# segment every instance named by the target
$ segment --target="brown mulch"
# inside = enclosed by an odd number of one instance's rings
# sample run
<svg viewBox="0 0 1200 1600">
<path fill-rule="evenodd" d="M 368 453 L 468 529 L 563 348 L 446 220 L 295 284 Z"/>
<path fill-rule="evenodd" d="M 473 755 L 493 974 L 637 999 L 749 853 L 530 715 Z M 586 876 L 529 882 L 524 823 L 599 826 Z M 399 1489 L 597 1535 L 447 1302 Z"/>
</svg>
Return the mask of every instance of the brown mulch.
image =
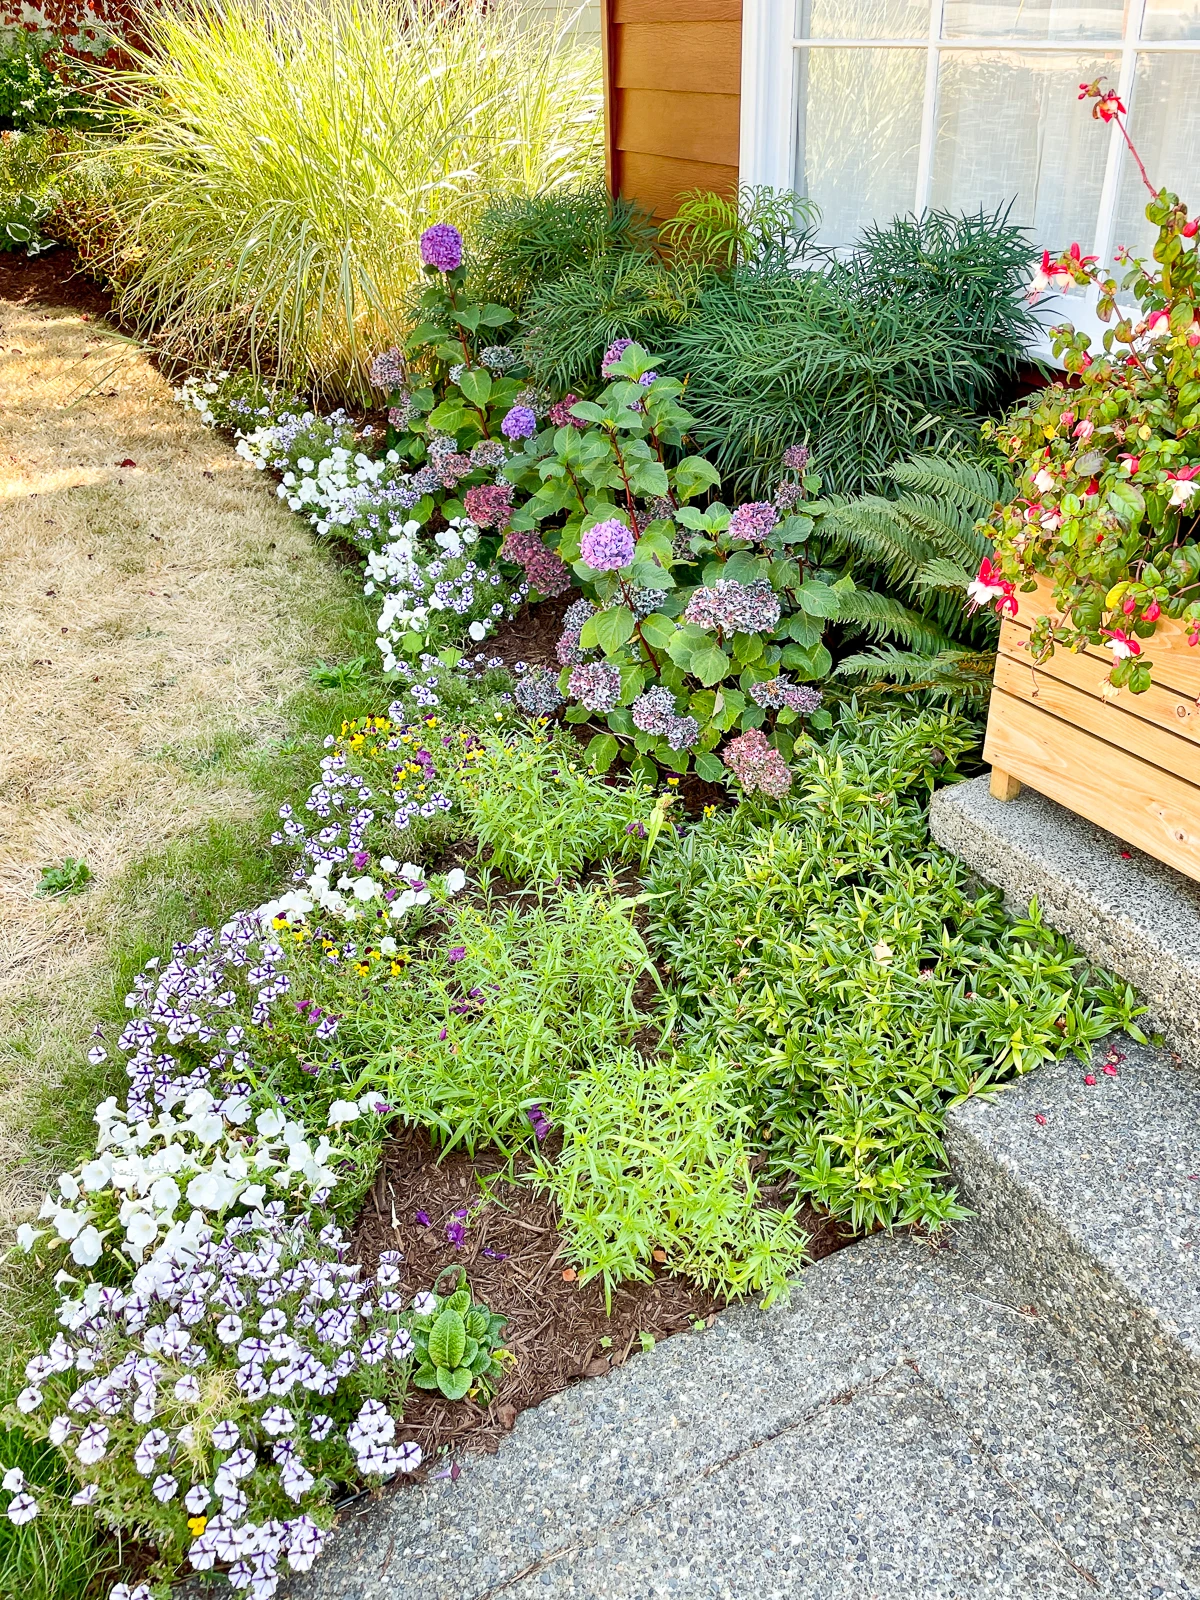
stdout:
<svg viewBox="0 0 1200 1600">
<path fill-rule="evenodd" d="M 526 604 L 515 618 L 501 624 L 489 638 L 487 648 L 489 655 L 500 657 L 510 667 L 519 661 L 548 668 L 556 673 L 561 669 L 554 649 L 562 633 L 562 619 L 569 606 L 580 598 L 578 591 L 573 589 L 566 594 L 552 599 L 543 599 L 532 605 Z"/>
<path fill-rule="evenodd" d="M 646 1344 L 712 1321 L 721 1299 L 663 1268 L 648 1282 L 616 1286 L 609 1311 L 599 1277 L 583 1285 L 572 1267 L 554 1206 L 524 1183 L 512 1181 L 508 1160 L 495 1150 L 455 1151 L 440 1161 L 426 1133 L 410 1129 L 387 1143 L 378 1175 L 356 1224 L 352 1257 L 373 1271 L 383 1249 L 399 1249 L 404 1255 L 404 1294 L 427 1290 L 447 1267 L 464 1266 L 474 1299 L 508 1318 L 504 1344 L 517 1358 L 489 1405 L 447 1401 L 439 1395 L 410 1390 L 404 1409 L 405 1430 L 420 1443 L 427 1463 L 446 1450 L 494 1451 L 519 1414 L 582 1378 L 598 1376 L 621 1364 Z M 851 1242 L 848 1231 L 808 1210 L 801 1220 L 810 1235 L 810 1256 L 816 1260 Z M 460 1249 L 447 1238 L 446 1226 L 462 1220 L 466 1233 Z"/>
<path fill-rule="evenodd" d="M 77 310 L 90 318 L 110 317 L 114 297 L 82 272 L 75 252 L 68 247 L 58 245 L 31 259 L 22 252 L 0 252 L 0 299 L 22 306 L 38 303 Z"/>
</svg>

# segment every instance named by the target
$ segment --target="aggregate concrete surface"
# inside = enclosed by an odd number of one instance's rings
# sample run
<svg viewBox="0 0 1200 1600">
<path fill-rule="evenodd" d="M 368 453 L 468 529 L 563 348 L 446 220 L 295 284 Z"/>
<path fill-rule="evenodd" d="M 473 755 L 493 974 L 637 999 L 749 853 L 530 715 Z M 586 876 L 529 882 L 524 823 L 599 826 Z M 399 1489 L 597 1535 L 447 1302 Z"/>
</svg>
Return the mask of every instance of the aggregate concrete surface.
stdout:
<svg viewBox="0 0 1200 1600">
<path fill-rule="evenodd" d="M 975 1247 L 972 1223 L 944 1250 L 898 1237 L 865 1240 L 809 1268 L 787 1306 L 737 1308 L 702 1333 L 675 1336 L 605 1377 L 584 1382 L 521 1417 L 496 1456 L 463 1460 L 461 1476 L 407 1485 L 348 1515 L 313 1572 L 290 1583 L 292 1600 L 370 1600 L 410 1591 L 431 1600 L 642 1600 L 653 1595 L 692 1600 L 1033 1600 L 1081 1596 L 1176 1600 L 1200 1595 L 1200 1488 L 1134 1408 L 1108 1391 L 1050 1320 L 1023 1305 L 1008 1279 Z"/>
</svg>

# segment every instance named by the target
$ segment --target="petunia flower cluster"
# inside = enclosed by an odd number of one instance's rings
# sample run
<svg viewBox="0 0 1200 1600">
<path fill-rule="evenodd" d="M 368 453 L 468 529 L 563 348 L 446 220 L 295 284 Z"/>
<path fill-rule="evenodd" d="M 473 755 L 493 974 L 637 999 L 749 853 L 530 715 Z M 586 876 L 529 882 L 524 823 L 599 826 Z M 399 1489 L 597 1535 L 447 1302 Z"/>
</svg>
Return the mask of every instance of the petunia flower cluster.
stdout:
<svg viewBox="0 0 1200 1600">
<path fill-rule="evenodd" d="M 195 1572 L 223 1568 L 233 1588 L 269 1600 L 286 1572 L 307 1572 L 323 1548 L 333 1485 L 382 1482 L 419 1466 L 421 1449 L 397 1436 L 397 1424 L 382 1399 L 392 1371 L 408 1374 L 415 1348 L 398 1252 L 385 1252 L 373 1279 L 345 1261 L 349 1242 L 334 1223 L 319 1229 L 289 1218 L 278 1200 L 247 1216 L 200 1228 L 193 1250 L 150 1288 L 87 1286 L 59 1307 L 60 1330 L 43 1354 L 29 1360 L 20 1410 L 26 1430 L 56 1446 L 80 1486 L 71 1503 L 128 1521 L 131 1506 L 169 1560 L 185 1557 Z M 18 1525 L 37 1516 L 50 1496 L 27 1484 L 19 1469 L 9 1469 L 3 1478 L 9 1519 Z"/>
</svg>

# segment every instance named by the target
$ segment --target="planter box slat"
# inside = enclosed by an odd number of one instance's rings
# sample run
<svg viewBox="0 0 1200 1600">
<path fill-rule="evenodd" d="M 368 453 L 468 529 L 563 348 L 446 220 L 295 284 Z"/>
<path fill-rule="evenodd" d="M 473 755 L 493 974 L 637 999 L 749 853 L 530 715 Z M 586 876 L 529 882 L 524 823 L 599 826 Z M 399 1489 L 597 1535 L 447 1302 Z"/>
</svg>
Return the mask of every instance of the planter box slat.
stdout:
<svg viewBox="0 0 1200 1600">
<path fill-rule="evenodd" d="M 1154 685 L 1144 693 L 1134 696 L 1127 689 L 1114 698 L 1105 678 L 1109 662 L 1089 652 L 1077 654 L 1062 650 L 1040 665 L 1032 663 L 1027 650 L 1012 648 L 1002 635 L 1000 653 L 997 660 L 996 680 L 1008 693 L 1040 703 L 1063 714 L 1051 697 L 1055 686 L 1066 686 L 1096 702 L 1102 721 L 1083 720 L 1083 725 L 1116 745 L 1127 741 L 1126 718 L 1133 716 L 1150 731 L 1181 742 L 1168 759 L 1156 758 L 1159 764 L 1186 776 L 1191 763 L 1200 764 L 1200 710 L 1195 701 Z"/>
<path fill-rule="evenodd" d="M 1036 592 L 1018 593 L 1019 616 L 1003 621 L 984 755 L 993 767 L 992 792 L 1002 799 L 1014 798 L 1023 783 L 1194 879 L 1200 880 L 1200 652 L 1187 645 L 1184 626 L 1164 619 L 1144 648 L 1153 665 L 1154 681 L 1149 691 L 1136 697 L 1127 688 L 1114 695 L 1105 680 L 1112 660 L 1107 649 L 1086 648 L 1078 653 L 1060 648 L 1041 665 L 1031 661 L 1027 645 L 1030 627 L 1039 615 L 1053 614 L 1053 589 L 1049 580 L 1039 578 Z"/>
<path fill-rule="evenodd" d="M 996 768 L 1193 878 L 1200 879 L 1200 788 L 1028 702 L 994 688 L 983 758 Z"/>
</svg>

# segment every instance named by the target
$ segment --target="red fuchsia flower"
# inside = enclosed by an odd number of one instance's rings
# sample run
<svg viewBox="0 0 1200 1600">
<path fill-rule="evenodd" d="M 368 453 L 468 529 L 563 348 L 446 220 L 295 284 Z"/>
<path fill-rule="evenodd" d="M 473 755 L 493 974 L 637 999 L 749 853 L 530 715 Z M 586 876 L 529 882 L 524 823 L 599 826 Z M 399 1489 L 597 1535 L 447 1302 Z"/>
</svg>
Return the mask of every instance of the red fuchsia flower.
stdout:
<svg viewBox="0 0 1200 1600">
<path fill-rule="evenodd" d="M 1102 1069 L 1104 1075 L 1112 1077 L 1118 1076 L 1118 1071 L 1116 1066 L 1111 1063 L 1106 1063 Z"/>
<path fill-rule="evenodd" d="M 1060 422 L 1063 427 L 1068 430 L 1072 427 L 1075 421 L 1075 413 L 1069 409 L 1063 411 L 1060 415 Z"/>
<path fill-rule="evenodd" d="M 1042 1126 L 1046 1126 L 1048 1119 L 1044 1114 L 1036 1113 L 1034 1119 L 1036 1123 Z"/>
<path fill-rule="evenodd" d="M 1123 453 L 1118 456 L 1118 461 L 1124 465 L 1129 475 L 1132 476 L 1136 474 L 1140 466 L 1140 456 L 1127 453 Z"/>
<path fill-rule="evenodd" d="M 1194 237 L 1200 227 L 1200 218 L 1196 218 L 1188 221 L 1180 230 L 1183 237 L 1190 238 Z"/>
<path fill-rule="evenodd" d="M 1086 443 L 1091 437 L 1094 432 L 1095 424 L 1091 420 L 1085 419 L 1078 423 L 1074 430 L 1074 437 L 1075 437 Z"/>
<path fill-rule="evenodd" d="M 1097 102 L 1092 109 L 1092 117 L 1109 123 L 1115 116 L 1127 114 L 1126 108 L 1116 92 L 1102 88 L 1101 80 L 1097 79 L 1089 83 L 1080 83 L 1078 99 L 1092 98 Z"/>
<path fill-rule="evenodd" d="M 1131 595 L 1126 597 L 1122 605 L 1122 612 L 1126 615 L 1133 615 L 1137 608 L 1138 602 L 1135 596 Z"/>
<path fill-rule="evenodd" d="M 1085 1085 L 1092 1086 L 1096 1084 L 1097 1080 L 1094 1074 L 1089 1073 L 1084 1076 L 1084 1080 Z"/>
<path fill-rule="evenodd" d="M 1107 637 L 1109 646 L 1113 653 L 1114 662 L 1141 655 L 1141 644 L 1136 638 L 1119 629 L 1108 630 L 1101 630 Z"/>
<path fill-rule="evenodd" d="M 1156 622 L 1161 615 L 1161 607 L 1157 601 L 1151 601 L 1142 614 L 1142 620 L 1149 622 Z"/>
<path fill-rule="evenodd" d="M 1170 506 L 1181 508 L 1187 506 L 1200 487 L 1194 480 L 1200 472 L 1200 464 L 1196 464 L 1167 473 L 1167 481 L 1172 484 Z"/>
<path fill-rule="evenodd" d="M 1010 581 L 1002 578 L 990 559 L 986 557 L 982 561 L 977 578 L 966 587 L 968 596 L 974 608 L 980 608 L 995 601 L 997 614 L 1002 615 L 1007 611 L 1011 616 L 1017 616 L 1018 604 L 1015 595 L 1015 585 Z"/>
<path fill-rule="evenodd" d="M 1146 333 L 1149 338 L 1156 340 L 1167 337 L 1170 332 L 1170 320 L 1168 312 L 1164 310 L 1159 310 L 1151 313 L 1146 320 Z"/>
</svg>

